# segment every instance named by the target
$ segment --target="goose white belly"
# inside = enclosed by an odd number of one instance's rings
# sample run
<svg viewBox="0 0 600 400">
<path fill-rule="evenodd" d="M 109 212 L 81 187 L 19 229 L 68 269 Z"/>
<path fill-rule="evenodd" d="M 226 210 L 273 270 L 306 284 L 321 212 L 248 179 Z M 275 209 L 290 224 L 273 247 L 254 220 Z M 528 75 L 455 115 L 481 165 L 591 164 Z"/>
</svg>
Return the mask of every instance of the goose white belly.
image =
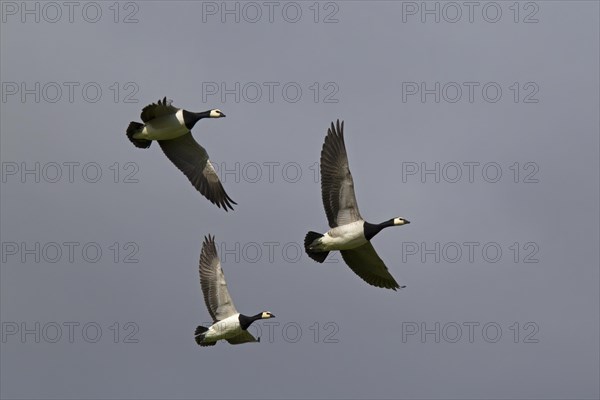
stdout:
<svg viewBox="0 0 600 400">
<path fill-rule="evenodd" d="M 242 332 L 241 326 L 239 322 L 239 312 L 227 318 L 217 322 L 210 326 L 208 330 L 205 335 L 205 339 L 208 341 L 215 341 L 223 339 L 227 339 L 236 336 Z"/>
<path fill-rule="evenodd" d="M 364 235 L 364 222 L 363 220 L 330 229 L 321 239 L 321 249 L 325 251 L 338 250 L 346 250 L 356 248 L 368 242 Z"/>
<path fill-rule="evenodd" d="M 182 109 L 177 112 L 177 113 L 160 117 L 147 122 L 141 132 L 132 136 L 136 139 L 157 140 L 170 140 L 182 136 L 190 130 L 184 125 Z"/>
</svg>

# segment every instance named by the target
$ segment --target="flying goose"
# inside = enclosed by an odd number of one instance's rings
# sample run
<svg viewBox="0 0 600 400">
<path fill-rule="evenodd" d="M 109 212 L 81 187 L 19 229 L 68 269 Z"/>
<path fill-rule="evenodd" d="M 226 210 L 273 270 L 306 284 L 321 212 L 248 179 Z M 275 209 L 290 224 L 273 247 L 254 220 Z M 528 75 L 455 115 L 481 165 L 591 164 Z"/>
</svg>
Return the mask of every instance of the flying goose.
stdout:
<svg viewBox="0 0 600 400">
<path fill-rule="evenodd" d="M 369 284 L 377 287 L 393 289 L 401 288 L 392 276 L 370 242 L 373 237 L 386 227 L 403 225 L 411 223 L 407 220 L 399 217 L 377 224 L 366 222 L 360 215 L 355 196 L 353 179 L 349 167 L 343 132 L 344 123 L 337 120 L 336 126 L 332 123 L 329 129 L 322 148 L 320 162 L 322 199 L 330 229 L 325 235 L 311 231 L 306 234 L 304 243 L 306 253 L 314 260 L 321 263 L 326 259 L 329 251 L 340 250 L 342 257 L 347 265 L 360 277 Z"/>
<path fill-rule="evenodd" d="M 228 212 L 228 208 L 233 210 L 232 204 L 237 204 L 226 193 L 222 185 L 205 149 L 195 141 L 190 131 L 201 118 L 221 118 L 226 116 L 219 109 L 215 109 L 197 113 L 177 108 L 171 105 L 172 101 L 165 98 L 143 108 L 141 118 L 144 123 L 130 122 L 126 132 L 127 136 L 134 145 L 139 148 L 149 148 L 153 140 L 157 141 L 165 154 L 187 177 L 195 188 L 203 195 L 214 204 Z"/>
<path fill-rule="evenodd" d="M 214 236 L 208 235 L 203 242 L 199 265 L 200 279 L 201 286 L 206 306 L 213 320 L 213 324 L 208 328 L 199 325 L 195 331 L 195 342 L 201 346 L 214 346 L 218 340 L 225 339 L 231 344 L 238 344 L 258 341 L 246 330 L 255 321 L 261 319 L 268 319 L 276 317 L 270 312 L 264 311 L 252 316 L 247 316 L 237 311 L 229 294 L 223 272 L 214 241 Z"/>
</svg>

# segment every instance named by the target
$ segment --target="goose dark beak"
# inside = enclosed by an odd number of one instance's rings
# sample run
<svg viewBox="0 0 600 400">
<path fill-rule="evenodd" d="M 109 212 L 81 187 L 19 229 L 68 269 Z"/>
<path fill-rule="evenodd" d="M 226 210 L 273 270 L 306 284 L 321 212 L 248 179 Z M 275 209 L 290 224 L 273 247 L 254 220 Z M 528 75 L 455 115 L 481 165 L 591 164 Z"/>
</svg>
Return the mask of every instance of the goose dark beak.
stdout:
<svg viewBox="0 0 600 400">
<path fill-rule="evenodd" d="M 221 113 L 221 117 L 225 117 L 227 116 L 223 113 Z"/>
</svg>

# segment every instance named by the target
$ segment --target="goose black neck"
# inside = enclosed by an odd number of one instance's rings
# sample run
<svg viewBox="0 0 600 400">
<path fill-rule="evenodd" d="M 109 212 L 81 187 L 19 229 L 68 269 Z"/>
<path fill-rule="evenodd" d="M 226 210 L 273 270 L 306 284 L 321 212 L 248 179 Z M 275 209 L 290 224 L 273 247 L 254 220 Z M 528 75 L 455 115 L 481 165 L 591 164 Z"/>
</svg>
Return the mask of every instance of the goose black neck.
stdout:
<svg viewBox="0 0 600 400">
<path fill-rule="evenodd" d="M 379 224 L 372 224 L 365 221 L 363 229 L 364 231 L 365 239 L 370 240 L 376 235 L 383 229 L 387 227 L 394 226 L 394 219 L 390 219 L 390 220 L 383 222 Z"/>
<path fill-rule="evenodd" d="M 187 128 L 191 130 L 196 123 L 201 119 L 204 118 L 208 118 L 210 115 L 210 111 L 200 112 L 199 113 L 191 112 L 184 110 L 183 111 L 183 115 L 184 123 Z"/>
<path fill-rule="evenodd" d="M 239 319 L 240 325 L 242 330 L 247 330 L 250 325 L 255 321 L 262 318 L 262 313 L 260 313 L 253 316 L 248 316 L 241 314 L 239 315 Z"/>
</svg>

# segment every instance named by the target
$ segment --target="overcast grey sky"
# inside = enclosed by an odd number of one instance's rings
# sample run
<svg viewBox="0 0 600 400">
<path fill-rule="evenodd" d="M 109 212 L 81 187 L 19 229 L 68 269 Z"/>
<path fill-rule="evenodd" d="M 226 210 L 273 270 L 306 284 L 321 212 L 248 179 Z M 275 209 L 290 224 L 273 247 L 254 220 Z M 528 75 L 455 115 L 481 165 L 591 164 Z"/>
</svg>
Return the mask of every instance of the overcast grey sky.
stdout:
<svg viewBox="0 0 600 400">
<path fill-rule="evenodd" d="M 593 1 L 477 2 L 238 2 L 164 1 L 43 3 L 2 1 L 1 36 L 1 307 L 0 395 L 5 398 L 597 398 L 599 394 L 599 4 Z M 372 243 L 404 290 L 396 292 L 371 287 L 355 276 L 336 253 L 323 265 L 312 262 L 300 249 L 305 232 L 327 230 L 316 171 L 326 128 L 336 118 L 344 119 L 346 143 L 361 214 L 372 223 L 402 215 L 413 224 L 383 231 Z M 237 207 L 229 214 L 207 202 L 154 144 L 149 150 L 136 149 L 124 135 L 129 121 L 138 121 L 142 107 L 167 95 L 176 105 L 196 112 L 219 107 L 228 118 L 199 121 L 192 134 L 207 149 Z M 278 317 L 271 324 L 257 323 L 264 339 L 257 345 L 198 347 L 192 338 L 195 325 L 211 320 L 201 297 L 197 267 L 203 236 L 215 234 L 229 287 L 238 310 L 249 315 L 267 309 Z"/>
</svg>

